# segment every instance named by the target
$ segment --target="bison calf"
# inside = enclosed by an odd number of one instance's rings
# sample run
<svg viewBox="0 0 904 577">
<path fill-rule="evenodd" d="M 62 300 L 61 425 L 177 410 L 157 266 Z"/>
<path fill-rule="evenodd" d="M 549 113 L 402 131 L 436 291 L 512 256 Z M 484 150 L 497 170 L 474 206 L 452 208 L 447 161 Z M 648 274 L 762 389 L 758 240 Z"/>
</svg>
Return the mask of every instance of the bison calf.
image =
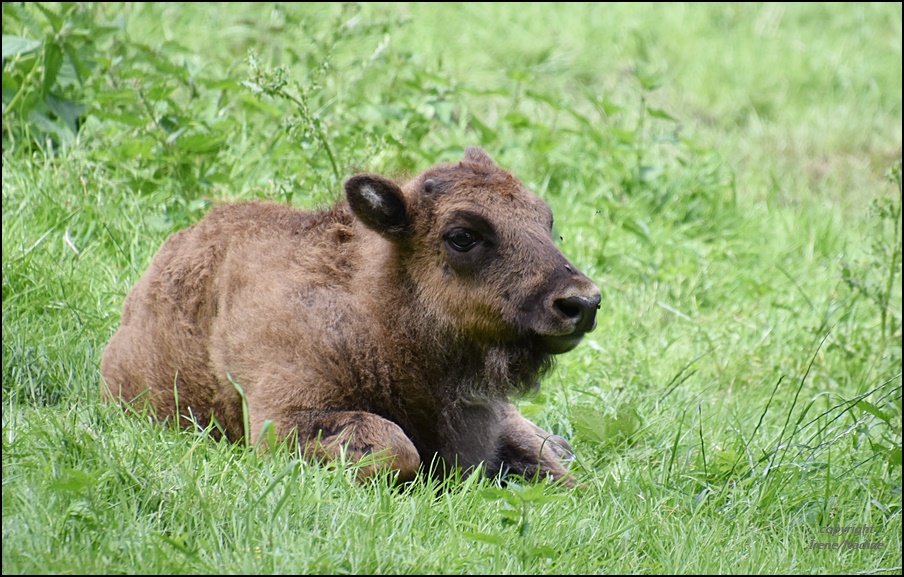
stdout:
<svg viewBox="0 0 904 577">
<path fill-rule="evenodd" d="M 565 258 L 552 241 L 550 208 L 479 148 L 468 148 L 461 163 L 436 165 L 401 186 L 381 176 L 360 174 L 345 182 L 346 202 L 316 213 L 280 205 L 255 202 L 218 206 L 197 224 L 168 238 L 125 301 L 121 326 L 105 349 L 101 367 L 107 399 L 149 402 L 158 418 L 206 426 L 214 419 L 228 439 L 257 438 L 268 421 L 280 436 L 294 435 L 307 458 L 331 459 L 343 452 L 355 462 L 375 452 L 383 456 L 358 470 L 362 478 L 384 469 L 396 471 L 400 481 L 412 478 L 423 462 L 441 477 L 457 466 L 466 473 L 483 463 L 486 473 L 549 477 L 573 483 L 565 468 L 572 455 L 568 443 L 525 420 L 508 399 L 513 393 L 534 388 L 554 355 L 571 350 L 594 325 L 600 298 L 598 287 Z M 242 397 L 235 382 L 244 394 L 251 431 L 244 431 Z"/>
</svg>

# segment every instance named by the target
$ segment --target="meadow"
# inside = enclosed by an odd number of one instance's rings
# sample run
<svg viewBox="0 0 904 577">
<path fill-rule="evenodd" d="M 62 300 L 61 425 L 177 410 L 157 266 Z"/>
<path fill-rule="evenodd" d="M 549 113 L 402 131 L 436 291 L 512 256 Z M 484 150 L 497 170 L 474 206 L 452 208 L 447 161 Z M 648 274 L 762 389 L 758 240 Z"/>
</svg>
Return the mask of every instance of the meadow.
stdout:
<svg viewBox="0 0 904 577">
<path fill-rule="evenodd" d="M 901 8 L 900 3 L 430 4 L 3 3 L 2 178 L 2 573 L 518 573 L 893 573 L 902 573 Z M 403 177 L 440 161 L 457 160 L 470 145 L 479 145 L 552 205 L 560 247 L 603 291 L 598 327 L 576 350 L 560 357 L 539 392 L 517 401 L 522 412 L 540 426 L 573 441 L 580 489 L 469 477 L 439 484 L 426 478 L 399 490 L 384 479 L 358 485 L 348 467 L 311 465 L 284 447 L 267 453 L 159 424 L 99 401 L 102 348 L 118 326 L 123 299 L 166 236 L 199 220 L 217 202 L 263 198 L 306 208 L 326 207 L 340 197 L 343 180 L 359 170 Z"/>
</svg>

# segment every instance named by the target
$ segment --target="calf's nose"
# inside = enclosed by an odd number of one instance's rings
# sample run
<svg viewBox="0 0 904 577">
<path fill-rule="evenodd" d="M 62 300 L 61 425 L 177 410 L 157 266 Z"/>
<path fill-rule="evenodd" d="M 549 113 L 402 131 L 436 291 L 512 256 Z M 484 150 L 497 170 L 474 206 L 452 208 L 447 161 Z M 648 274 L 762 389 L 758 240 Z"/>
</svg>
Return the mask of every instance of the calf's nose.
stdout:
<svg viewBox="0 0 904 577">
<path fill-rule="evenodd" d="M 593 330 L 596 325 L 596 312 L 599 307 L 601 296 L 597 294 L 590 297 L 580 296 L 576 295 L 554 300 L 554 305 L 557 310 L 574 323 L 574 332 L 588 332 Z"/>
</svg>

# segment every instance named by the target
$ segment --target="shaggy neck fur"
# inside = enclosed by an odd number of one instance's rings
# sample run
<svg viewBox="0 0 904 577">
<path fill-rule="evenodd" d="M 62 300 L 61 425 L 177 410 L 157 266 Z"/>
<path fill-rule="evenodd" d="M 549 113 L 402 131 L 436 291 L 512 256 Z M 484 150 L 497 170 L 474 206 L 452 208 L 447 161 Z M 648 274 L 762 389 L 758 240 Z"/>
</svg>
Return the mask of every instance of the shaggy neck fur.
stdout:
<svg viewBox="0 0 904 577">
<path fill-rule="evenodd" d="M 394 242 L 382 252 L 383 258 L 368 258 L 369 278 L 362 282 L 371 282 L 382 289 L 372 293 L 380 295 L 379 311 L 382 318 L 376 319 L 388 331 L 386 343 L 400 352 L 392 358 L 405 359 L 412 365 L 400 368 L 402 373 L 429 380 L 442 390 L 446 399 L 467 404 L 493 402 L 515 395 L 520 395 L 537 390 L 540 378 L 553 366 L 553 357 L 542 350 L 540 343 L 527 335 L 506 342 L 479 343 L 470 335 L 451 325 L 448 320 L 437 314 L 420 293 L 414 281 L 404 270 L 404 256 L 396 253 L 401 250 Z M 365 242 L 387 242 L 370 232 Z"/>
</svg>

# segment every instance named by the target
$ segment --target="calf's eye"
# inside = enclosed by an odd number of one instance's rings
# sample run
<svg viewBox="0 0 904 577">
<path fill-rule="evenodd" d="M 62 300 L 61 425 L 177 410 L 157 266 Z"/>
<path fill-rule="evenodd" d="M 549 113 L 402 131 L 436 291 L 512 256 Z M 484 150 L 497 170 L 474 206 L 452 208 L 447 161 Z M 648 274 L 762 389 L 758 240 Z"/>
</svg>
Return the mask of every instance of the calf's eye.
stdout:
<svg viewBox="0 0 904 577">
<path fill-rule="evenodd" d="M 466 252 L 473 248 L 477 244 L 479 239 L 475 233 L 467 230 L 456 230 L 447 236 L 447 243 L 455 250 L 461 252 Z"/>
</svg>

